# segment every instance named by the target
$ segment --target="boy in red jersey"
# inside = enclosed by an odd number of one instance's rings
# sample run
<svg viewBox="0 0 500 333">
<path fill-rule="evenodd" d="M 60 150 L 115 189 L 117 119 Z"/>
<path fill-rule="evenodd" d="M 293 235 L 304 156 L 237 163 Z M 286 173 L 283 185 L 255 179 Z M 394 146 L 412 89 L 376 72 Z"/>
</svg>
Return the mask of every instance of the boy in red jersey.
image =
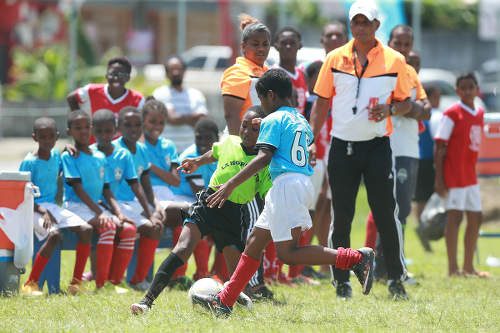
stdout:
<svg viewBox="0 0 500 333">
<path fill-rule="evenodd" d="M 117 116 L 120 110 L 127 106 L 132 106 L 141 109 L 145 101 L 141 93 L 125 88 L 126 83 L 130 80 L 130 76 L 132 67 L 129 61 L 124 57 L 116 57 L 109 60 L 108 62 L 106 76 L 107 84 L 88 84 L 73 91 L 67 97 L 67 101 L 69 106 L 72 111 L 81 109 L 87 112 L 91 115 L 101 109 L 107 109 L 113 112 Z"/>
<path fill-rule="evenodd" d="M 465 210 L 467 218 L 467 225 L 464 238 L 464 257 L 463 274 L 484 277 L 490 276 L 485 272 L 479 272 L 474 269 L 473 262 L 473 257 L 482 220 L 482 213 L 480 193 L 475 167 L 481 140 L 481 133 L 483 126 L 484 109 L 474 107 L 474 99 L 478 93 L 478 84 L 474 74 L 470 73 L 457 78 L 456 85 L 456 91 L 461 101 L 452 106 L 444 112 L 435 138 L 436 143 L 435 156 L 435 190 L 441 197 L 446 198 L 447 220 L 445 235 L 448 258 L 448 276 L 461 275 L 457 262 L 457 247 L 459 227 Z"/>
</svg>

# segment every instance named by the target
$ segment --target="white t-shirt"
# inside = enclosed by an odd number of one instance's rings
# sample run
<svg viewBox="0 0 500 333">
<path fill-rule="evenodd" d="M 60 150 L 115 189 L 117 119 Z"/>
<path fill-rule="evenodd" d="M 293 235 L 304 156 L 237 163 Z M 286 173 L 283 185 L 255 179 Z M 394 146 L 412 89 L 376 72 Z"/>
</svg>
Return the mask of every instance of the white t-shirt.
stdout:
<svg viewBox="0 0 500 333">
<path fill-rule="evenodd" d="M 180 92 L 169 86 L 162 86 L 154 90 L 153 95 L 156 99 L 164 103 L 169 109 L 174 110 L 176 114 L 181 115 L 197 114 L 198 113 L 207 114 L 208 112 L 204 95 L 199 90 L 192 88 L 185 88 Z M 183 151 L 192 144 L 194 143 L 194 131 L 192 127 L 188 125 L 176 125 L 176 126 L 167 124 L 163 132 L 163 136 L 173 141 L 176 145 L 178 151 Z"/>
</svg>

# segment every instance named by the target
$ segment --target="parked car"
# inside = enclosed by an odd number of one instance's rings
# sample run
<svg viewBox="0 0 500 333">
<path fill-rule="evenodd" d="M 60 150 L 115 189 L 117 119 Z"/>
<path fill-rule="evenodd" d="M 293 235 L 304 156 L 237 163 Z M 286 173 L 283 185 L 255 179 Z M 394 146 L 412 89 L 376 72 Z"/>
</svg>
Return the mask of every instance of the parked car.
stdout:
<svg viewBox="0 0 500 333">
<path fill-rule="evenodd" d="M 302 47 L 297 54 L 297 66 L 304 63 L 308 63 L 319 60 L 323 60 L 325 57 L 325 52 L 323 48 L 315 47 Z M 279 54 L 277 50 L 273 47 L 271 47 L 266 63 L 270 66 L 272 66 L 279 63 Z"/>
<path fill-rule="evenodd" d="M 481 90 L 484 101 L 487 106 L 489 110 L 495 110 L 500 112 L 500 104 L 499 99 L 500 89 L 499 91 L 500 83 L 500 61 L 496 59 L 491 59 L 482 64 L 479 70 L 479 74 Z"/>
<path fill-rule="evenodd" d="M 231 47 L 219 45 L 200 45 L 191 48 L 182 53 L 182 58 L 186 63 L 188 68 L 209 71 L 222 71 L 231 65 L 232 51 Z"/>
</svg>

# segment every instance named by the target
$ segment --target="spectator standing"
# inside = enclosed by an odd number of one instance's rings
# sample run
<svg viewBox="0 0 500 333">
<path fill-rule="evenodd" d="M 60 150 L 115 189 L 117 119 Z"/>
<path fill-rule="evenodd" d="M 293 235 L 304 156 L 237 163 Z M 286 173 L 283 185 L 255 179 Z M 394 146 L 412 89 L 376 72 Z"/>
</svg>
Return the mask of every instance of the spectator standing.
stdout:
<svg viewBox="0 0 500 333">
<path fill-rule="evenodd" d="M 194 127 L 197 121 L 208 114 L 205 96 L 199 90 L 189 87 L 185 87 L 183 83 L 186 69 L 186 63 L 178 56 L 174 55 L 169 57 L 165 63 L 165 69 L 166 75 L 170 82 L 170 86 L 164 85 L 154 90 L 153 95 L 156 99 L 164 103 L 167 109 L 167 123 L 163 132 L 163 136 L 167 137 L 173 141 L 179 151 L 182 151 L 194 143 Z"/>
</svg>

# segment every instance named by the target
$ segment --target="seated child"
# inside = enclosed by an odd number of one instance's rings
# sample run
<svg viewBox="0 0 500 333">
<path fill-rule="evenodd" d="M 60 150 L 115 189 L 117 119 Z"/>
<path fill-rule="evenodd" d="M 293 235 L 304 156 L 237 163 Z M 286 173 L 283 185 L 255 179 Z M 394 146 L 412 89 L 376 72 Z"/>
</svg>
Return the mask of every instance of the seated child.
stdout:
<svg viewBox="0 0 500 333">
<path fill-rule="evenodd" d="M 61 240 L 60 229 L 66 228 L 77 234 L 78 239 L 73 277 L 68 288 L 69 294 L 77 294 L 80 290 L 81 279 L 90 251 L 90 244 L 93 228 L 78 216 L 70 211 L 59 207 L 56 203 L 56 196 L 58 191 L 57 180 L 61 172 L 61 158 L 58 151 L 54 147 L 59 135 L 55 121 L 50 118 L 43 117 L 35 120 L 33 130 L 32 137 L 39 146 L 32 153 L 28 153 L 18 170 L 31 172 L 31 182 L 39 188 L 41 196 L 35 199 L 34 212 L 34 228 L 35 234 L 40 241 L 45 240 L 34 260 L 32 270 L 27 281 L 22 288 L 22 294 L 32 296 L 38 296 L 42 295 L 38 285 L 38 281 L 55 248 Z"/>
</svg>

